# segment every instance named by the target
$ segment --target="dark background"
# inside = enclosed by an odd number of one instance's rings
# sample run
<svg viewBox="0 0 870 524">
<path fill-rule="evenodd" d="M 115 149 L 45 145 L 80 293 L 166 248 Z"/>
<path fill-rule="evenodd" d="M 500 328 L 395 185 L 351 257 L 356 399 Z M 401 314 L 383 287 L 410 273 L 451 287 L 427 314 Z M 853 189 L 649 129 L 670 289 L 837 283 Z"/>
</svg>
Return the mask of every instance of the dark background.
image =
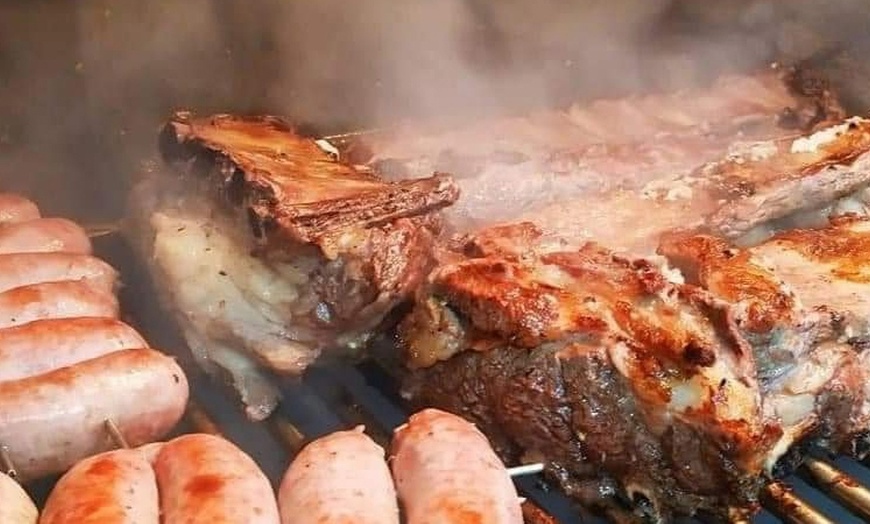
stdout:
<svg viewBox="0 0 870 524">
<path fill-rule="evenodd" d="M 699 84 L 722 72 L 748 69 L 775 58 L 802 58 L 824 49 L 847 48 L 849 55 L 837 54 L 825 62 L 847 86 L 857 112 L 870 106 L 863 90 L 870 77 L 863 72 L 870 24 L 870 2 L 853 0 L 779 2 L 740 0 L 726 2 L 647 0 L 565 2 L 557 0 L 420 0 L 396 1 L 162 0 L 0 1 L 0 189 L 26 192 L 49 213 L 90 221 L 112 220 L 123 212 L 125 190 L 140 160 L 153 154 L 154 134 L 172 109 L 187 108 L 199 111 L 270 112 L 330 130 L 387 124 L 402 119 L 457 115 L 468 117 L 563 105 L 575 100 Z"/>
</svg>

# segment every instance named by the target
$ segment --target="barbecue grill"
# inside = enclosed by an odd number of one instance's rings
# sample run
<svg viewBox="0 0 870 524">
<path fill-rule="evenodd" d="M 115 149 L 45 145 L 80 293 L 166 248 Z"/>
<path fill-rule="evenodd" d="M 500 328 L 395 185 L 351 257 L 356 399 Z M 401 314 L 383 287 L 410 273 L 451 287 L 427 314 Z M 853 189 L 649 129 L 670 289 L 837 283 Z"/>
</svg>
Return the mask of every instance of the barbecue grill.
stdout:
<svg viewBox="0 0 870 524">
<path fill-rule="evenodd" d="M 273 377 L 283 390 L 284 400 L 272 417 L 258 424 L 247 419 L 231 390 L 211 379 L 195 364 L 170 316 L 160 308 L 147 271 L 119 235 L 109 235 L 95 239 L 97 253 L 121 271 L 124 284 L 120 298 L 129 323 L 138 328 L 155 347 L 163 348 L 177 356 L 191 381 L 191 404 L 179 432 L 199 431 L 224 435 L 251 454 L 276 487 L 291 457 L 307 442 L 332 431 L 364 423 L 369 434 L 382 445 L 388 442 L 393 429 L 406 421 L 409 412 L 398 392 L 398 383 L 387 362 L 392 349 L 388 336 L 378 341 L 374 350 L 375 358 L 360 364 L 326 363 L 311 368 L 301 381 Z M 772 481 L 765 493 L 764 510 L 751 521 L 761 523 L 785 522 L 808 524 L 870 522 L 870 465 L 849 459 L 809 454 L 804 463 L 791 475 L 781 481 Z M 526 498 L 529 524 L 630 522 L 629 514 L 612 513 L 602 517 L 588 512 L 551 487 L 540 474 L 531 474 L 515 477 L 521 494 Z M 87 210 L 78 203 L 87 202 L 96 195 L 77 186 L 63 203 L 53 196 L 58 184 L 36 187 L 35 200 L 47 201 L 53 208 L 82 210 L 78 217 L 104 219 L 104 214 L 113 215 L 123 199 L 114 197 L 118 183 L 104 174 L 94 179 L 111 203 L 98 210 Z M 78 136 L 74 145 L 95 148 L 94 157 L 114 149 L 114 157 L 103 157 L 100 172 L 117 170 L 124 163 L 117 159 L 130 151 L 118 148 L 117 136 L 100 145 Z M 0 157 L 7 153 L 4 148 L 20 138 L 23 114 L 15 110 L 14 119 L 3 112 L 8 108 L 0 100 Z M 852 82 L 842 93 L 846 98 L 852 96 L 861 112 L 870 106 L 864 92 Z M 41 505 L 56 479 L 46 479 L 31 487 L 35 500 Z M 0 80 L 5 78 L 2 32 L 11 29 L 0 21 Z M 262 90 L 253 90 L 256 78 L 240 89 L 250 97 L 262 96 Z M 89 171 L 101 162 L 94 159 L 78 159 L 81 171 Z M 233 74 L 244 76 L 245 70 L 240 59 L 232 63 Z M 214 2 L 223 6 L 223 16 L 238 15 L 237 9 L 227 8 L 228 2 Z M 26 190 L 30 182 L 19 179 L 11 188 Z M 86 120 L 82 107 L 67 117 Z M 349 135 L 333 135 L 329 141 L 337 145 Z M 48 65 L 26 73 L 39 76 L 52 66 Z M 76 32 L 70 29 L 57 38 L 77 38 Z M 17 93 L 6 94 L 0 81 L 0 96 L 12 100 Z M 251 110 L 251 101 L 245 100 L 236 110 Z M 34 95 L 45 101 L 57 94 Z M 818 61 L 832 57 L 828 54 L 817 54 Z M 10 84 L 11 89 L 20 89 L 24 83 Z M 86 125 L 98 126 L 98 116 Z M 267 63 L 269 55 L 262 53 L 262 62 Z M 59 60 L 69 59 L 70 54 L 62 54 Z M 233 32 L 230 40 L 242 38 Z M 861 78 L 858 70 L 850 73 Z M 77 85 L 73 79 L 66 84 Z"/>
</svg>

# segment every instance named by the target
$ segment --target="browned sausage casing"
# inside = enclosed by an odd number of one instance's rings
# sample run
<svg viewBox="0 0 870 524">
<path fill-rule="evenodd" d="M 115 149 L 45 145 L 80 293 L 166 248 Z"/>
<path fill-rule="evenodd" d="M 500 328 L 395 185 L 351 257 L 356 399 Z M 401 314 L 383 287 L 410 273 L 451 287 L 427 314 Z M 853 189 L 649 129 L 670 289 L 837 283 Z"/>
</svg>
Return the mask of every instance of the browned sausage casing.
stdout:
<svg viewBox="0 0 870 524">
<path fill-rule="evenodd" d="M 95 289 L 86 282 L 76 281 L 64 281 L 62 282 L 49 282 L 19 287 L 0 293 L 0 329 L 16 326 L 43 319 L 87 317 L 100 317 L 117 318 L 119 306 L 116 295 Z"/>
<path fill-rule="evenodd" d="M 16 253 L 0 255 L 0 292 L 23 286 L 46 282 L 69 281 L 84 280 L 97 289 L 113 293 L 118 276 L 116 271 L 107 263 L 93 256 L 64 253 Z"/>
<path fill-rule="evenodd" d="M 163 445 L 154 464 L 161 500 L 161 511 L 165 523 L 206 524 L 279 524 L 279 517 L 275 496 L 269 481 L 251 458 L 232 443 L 222 438 L 206 434 L 183 435 Z"/>
<path fill-rule="evenodd" d="M 457 416 L 436 409 L 426 409 L 411 416 L 410 421 L 395 432 L 392 448 L 392 470 L 399 498 L 403 506 L 408 524 L 523 524 L 520 500 L 506 468 L 494 452 L 485 436 L 472 424 Z"/>
<path fill-rule="evenodd" d="M 12 193 L 0 193 L 0 225 L 5 224 L 23 222 L 37 219 L 41 217 L 40 211 L 37 205 L 30 200 L 20 195 Z"/>
<path fill-rule="evenodd" d="M 121 449 L 100 454 L 80 461 L 61 477 L 51 492 L 40 517 L 39 524 L 160 524 L 158 489 L 155 476 L 147 455 L 136 449 Z"/>
<path fill-rule="evenodd" d="M 279 490 L 278 501 L 282 524 L 399 524 L 399 513 L 395 490 L 383 449 L 363 433 L 363 426 L 353 430 L 336 432 L 314 441 L 301 450 L 286 472 Z"/>
<path fill-rule="evenodd" d="M 38 516 L 38 511 L 36 506 L 33 501 L 22 487 L 14 480 L 5 474 L 0 472 L 0 523 L 7 524 L 36 524 Z"/>
<path fill-rule="evenodd" d="M 89 255 L 92 253 L 92 245 L 86 231 L 73 221 L 63 218 L 37 218 L 37 219 L 0 225 L 0 254 L 35 252 L 60 252 Z"/>
<path fill-rule="evenodd" d="M 46 319 L 0 330 L 0 381 L 16 380 L 47 372 L 107 354 L 114 351 L 148 347 L 148 344 L 136 330 L 117 319 L 98 317 L 79 317 L 67 319 Z"/>
<path fill-rule="evenodd" d="M 44 374 L 13 381 L 0 382 L 0 442 L 7 445 L 20 477 L 26 481 L 66 470 L 80 459 L 115 448 L 104 426 L 105 419 L 113 420 L 130 445 L 135 446 L 160 439 L 172 429 L 182 416 L 188 399 L 188 382 L 183 372 L 174 359 L 152 349 L 131 349 L 112 353 Z"/>
</svg>

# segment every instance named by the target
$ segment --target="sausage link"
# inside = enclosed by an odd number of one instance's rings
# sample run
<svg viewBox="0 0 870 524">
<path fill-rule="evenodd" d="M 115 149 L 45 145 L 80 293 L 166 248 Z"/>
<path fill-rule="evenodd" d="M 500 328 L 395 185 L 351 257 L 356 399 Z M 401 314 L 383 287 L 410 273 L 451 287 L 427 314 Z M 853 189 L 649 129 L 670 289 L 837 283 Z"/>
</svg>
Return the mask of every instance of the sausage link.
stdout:
<svg viewBox="0 0 870 524">
<path fill-rule="evenodd" d="M 0 523 L 7 524 L 37 524 L 38 512 L 36 505 L 24 489 L 14 480 L 5 474 L 0 472 Z"/>
<path fill-rule="evenodd" d="M 73 221 L 63 218 L 39 218 L 27 221 L 11 223 L 0 225 L 0 254 L 35 252 L 61 252 L 88 255 L 92 254 L 92 245 L 86 231 Z"/>
<path fill-rule="evenodd" d="M 168 433 L 182 417 L 189 395 L 188 382 L 183 372 L 174 359 L 152 349 L 132 349 L 118 351 L 44 374 L 13 381 L 0 382 L 0 443 L 7 445 L 20 477 L 26 481 L 64 471 L 80 459 L 115 448 L 105 428 L 105 419 L 113 420 L 130 445 L 135 446 L 158 440 Z"/>
<path fill-rule="evenodd" d="M 114 294 L 100 291 L 93 288 L 85 282 L 73 281 L 49 282 L 20 287 L 0 293 L 0 329 L 17 326 L 38 320 L 47 319 L 86 317 L 100 317 L 117 318 L 119 305 L 117 298 Z"/>
<path fill-rule="evenodd" d="M 5 224 L 23 222 L 41 218 L 40 210 L 36 204 L 30 200 L 20 195 L 12 193 L 0 193 L 0 225 Z"/>
<path fill-rule="evenodd" d="M 49 495 L 39 520 L 39 524 L 160 524 L 159 499 L 155 475 L 147 456 L 137 449 L 120 449 L 99 454 L 80 461 L 61 477 Z"/>
<path fill-rule="evenodd" d="M 38 320 L 10 328 L 0 329 L 0 382 L 21 379 L 51 371 L 123 349 L 147 348 L 148 344 L 136 330 L 117 319 L 96 317 L 77 317 L 79 318 Z"/>
<path fill-rule="evenodd" d="M 282 524 L 399 524 L 399 513 L 395 490 L 389 469 L 386 463 L 384 450 L 366 435 L 361 426 L 353 430 L 336 432 L 314 441 L 301 450 L 286 472 L 279 489 L 278 501 Z"/>
<path fill-rule="evenodd" d="M 118 274 L 111 265 L 93 256 L 56 252 L 54 253 L 17 253 L 0 255 L 0 292 L 23 286 L 45 282 L 70 281 L 84 280 L 96 288 L 108 292 L 114 292 Z"/>
<path fill-rule="evenodd" d="M 426 409 L 411 416 L 409 423 L 396 430 L 392 446 L 392 469 L 398 495 L 405 511 L 408 524 L 523 524 L 520 500 L 506 468 L 494 452 L 485 436 L 472 424 L 457 416 L 436 409 Z"/>
<path fill-rule="evenodd" d="M 165 444 L 158 455 L 154 465 L 161 498 L 161 511 L 165 523 L 206 524 L 279 524 L 279 517 L 275 496 L 269 481 L 252 459 L 232 443 L 222 438 L 206 434 L 192 434 L 179 437 Z"/>
</svg>

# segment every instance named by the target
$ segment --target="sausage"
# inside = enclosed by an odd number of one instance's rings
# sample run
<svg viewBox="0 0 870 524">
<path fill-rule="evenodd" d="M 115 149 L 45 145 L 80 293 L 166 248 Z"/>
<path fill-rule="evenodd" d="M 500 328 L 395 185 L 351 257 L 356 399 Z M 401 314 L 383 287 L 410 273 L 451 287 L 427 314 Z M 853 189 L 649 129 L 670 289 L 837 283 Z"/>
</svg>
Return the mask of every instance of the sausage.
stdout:
<svg viewBox="0 0 870 524">
<path fill-rule="evenodd" d="M 64 471 L 82 458 L 115 448 L 103 424 L 107 418 L 113 420 L 130 445 L 135 446 L 160 439 L 172 429 L 183 415 L 189 395 L 187 379 L 175 360 L 153 349 L 131 349 L 119 351 L 40 375 L 13 381 L 0 382 L 0 442 L 7 445 L 20 477 L 26 481 Z"/>
<path fill-rule="evenodd" d="M 73 221 L 63 218 L 37 218 L 37 219 L 0 225 L 0 254 L 35 252 L 61 252 L 88 255 L 92 254 L 92 246 L 85 230 Z"/>
<path fill-rule="evenodd" d="M 160 524 L 158 490 L 155 475 L 147 456 L 137 449 L 120 449 L 99 454 L 85 459 L 75 465 L 60 478 L 47 499 L 38 524 Z"/>
<path fill-rule="evenodd" d="M 506 468 L 494 452 L 485 436 L 472 424 L 457 416 L 436 409 L 426 409 L 411 416 L 409 423 L 396 430 L 392 445 L 392 469 L 398 495 L 404 509 L 408 524 L 464 523 L 487 524 L 523 524 L 520 500 Z"/>
<path fill-rule="evenodd" d="M 96 317 L 117 318 L 119 311 L 118 298 L 112 293 L 106 293 L 95 289 L 85 282 L 77 281 L 63 281 L 61 282 L 48 282 L 20 287 L 0 293 L 0 329 L 21 325 L 37 320 L 53 318 Z"/>
<path fill-rule="evenodd" d="M 161 512 L 166 523 L 205 524 L 279 524 L 279 517 L 275 496 L 269 481 L 252 459 L 232 443 L 222 438 L 206 434 L 192 434 L 182 436 L 164 444 L 154 464 L 161 500 Z"/>
<path fill-rule="evenodd" d="M 14 480 L 5 474 L 0 473 L 0 523 L 7 524 L 37 524 L 38 512 L 36 505 L 24 489 Z"/>
<path fill-rule="evenodd" d="M 399 524 L 399 513 L 395 490 L 383 449 L 363 433 L 363 426 L 353 430 L 336 432 L 314 441 L 301 450 L 286 472 L 279 488 L 278 501 L 282 524 L 342 524 L 352 522 L 356 524 Z"/>
<path fill-rule="evenodd" d="M 12 193 L 0 193 L 0 224 L 18 223 L 37 219 L 41 217 L 40 211 L 37 205 L 30 200 L 20 195 Z"/>
<path fill-rule="evenodd" d="M 39 283 L 72 280 L 85 280 L 94 287 L 109 292 L 114 292 L 118 274 L 112 266 L 96 257 L 91 256 L 56 252 L 57 253 L 17 253 L 0 255 L 0 292 L 23 286 Z"/>
<path fill-rule="evenodd" d="M 25 324 L 0 330 L 0 382 L 19 379 L 44 373 L 123 349 L 145 348 L 149 345 L 136 330 L 119 320 L 110 318 L 90 317 L 39 320 Z"/>
</svg>

